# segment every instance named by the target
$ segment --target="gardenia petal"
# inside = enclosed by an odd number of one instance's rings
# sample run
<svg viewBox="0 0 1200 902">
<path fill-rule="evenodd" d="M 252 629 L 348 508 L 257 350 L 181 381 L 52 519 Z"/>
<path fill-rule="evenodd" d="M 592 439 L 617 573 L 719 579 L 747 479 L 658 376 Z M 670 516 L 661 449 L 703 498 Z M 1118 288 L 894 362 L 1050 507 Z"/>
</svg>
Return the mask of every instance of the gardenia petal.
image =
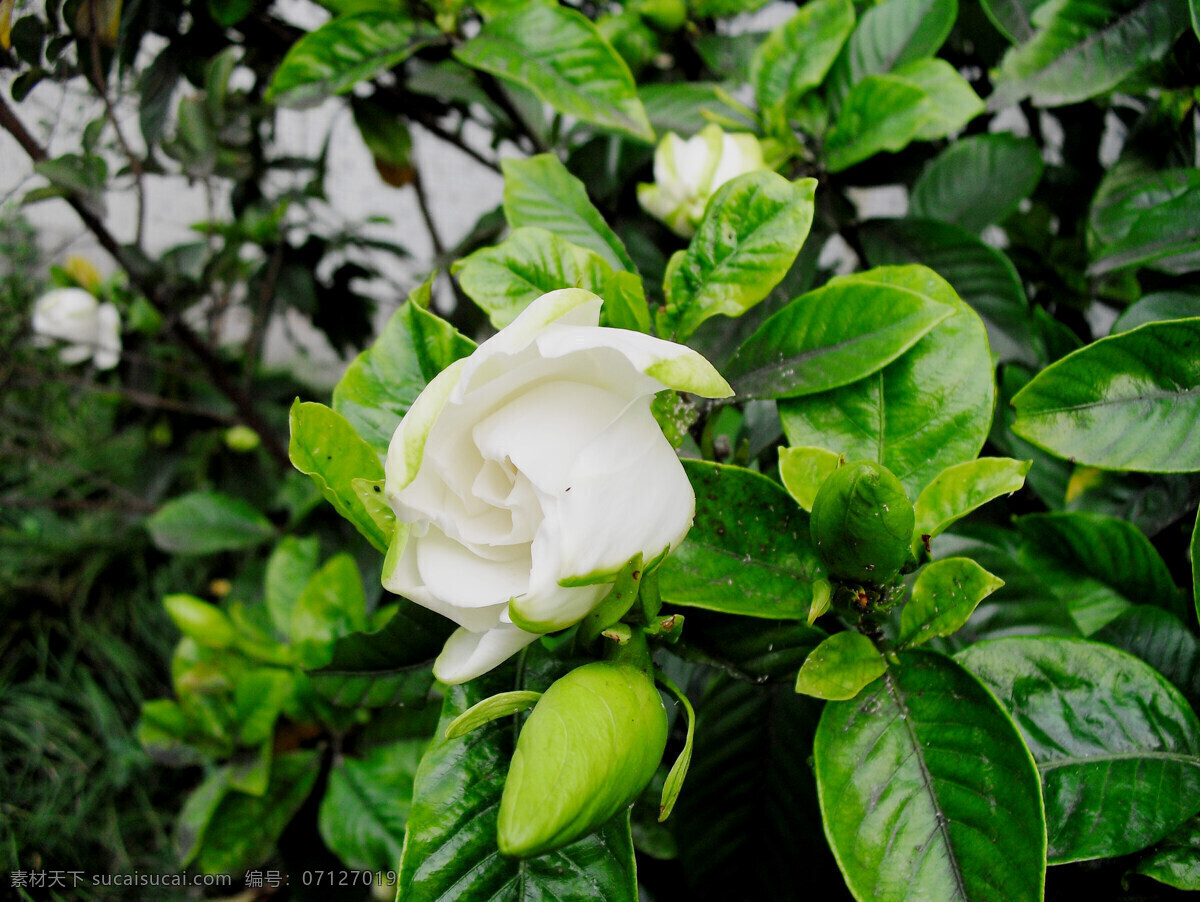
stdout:
<svg viewBox="0 0 1200 902">
<path fill-rule="evenodd" d="M 62 340 L 85 346 L 90 350 L 96 342 L 98 330 L 97 315 L 99 301 L 92 295 L 80 288 L 63 288 L 51 291 L 40 297 L 35 304 L 31 324 L 34 332 L 45 337 Z"/>
<path fill-rule="evenodd" d="M 538 638 L 538 634 L 525 631 L 515 626 L 503 626 L 483 632 L 474 632 L 464 629 L 456 630 L 448 639 L 433 666 L 434 676 L 444 683 L 452 685 L 469 681 L 489 671 Z"/>
<path fill-rule="evenodd" d="M 96 316 L 97 322 L 96 347 L 92 362 L 99 371 L 115 367 L 119 361 L 122 348 L 120 333 L 120 314 L 113 303 L 104 303 L 98 308 Z"/>
</svg>

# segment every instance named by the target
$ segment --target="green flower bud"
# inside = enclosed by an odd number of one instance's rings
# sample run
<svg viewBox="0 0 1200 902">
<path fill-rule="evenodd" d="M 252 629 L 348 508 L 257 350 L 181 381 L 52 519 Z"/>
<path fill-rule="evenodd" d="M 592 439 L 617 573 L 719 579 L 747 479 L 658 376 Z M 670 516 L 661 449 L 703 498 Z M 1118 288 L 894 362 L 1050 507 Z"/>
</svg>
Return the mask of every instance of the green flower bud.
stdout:
<svg viewBox="0 0 1200 902">
<path fill-rule="evenodd" d="M 575 669 L 551 685 L 534 708 L 521 731 L 502 795 L 498 823 L 498 845 L 504 855 L 521 858 L 533 857 L 562 847 L 596 829 L 633 801 L 654 775 L 666 747 L 667 715 L 652 678 L 634 665 L 598 662 Z"/>
<path fill-rule="evenodd" d="M 858 461 L 839 468 L 824 481 L 813 502 L 810 527 L 816 550 L 830 576 L 849 581 L 880 584 L 888 581 L 900 570 L 907 558 L 915 520 L 914 509 L 898 479 L 884 466 L 868 461 Z"/>
<path fill-rule="evenodd" d="M 177 594 L 164 597 L 164 605 L 169 615 L 183 634 L 203 646 L 211 648 L 227 648 L 234 644 L 238 637 L 237 631 L 228 617 L 220 608 L 189 595 Z"/>
</svg>

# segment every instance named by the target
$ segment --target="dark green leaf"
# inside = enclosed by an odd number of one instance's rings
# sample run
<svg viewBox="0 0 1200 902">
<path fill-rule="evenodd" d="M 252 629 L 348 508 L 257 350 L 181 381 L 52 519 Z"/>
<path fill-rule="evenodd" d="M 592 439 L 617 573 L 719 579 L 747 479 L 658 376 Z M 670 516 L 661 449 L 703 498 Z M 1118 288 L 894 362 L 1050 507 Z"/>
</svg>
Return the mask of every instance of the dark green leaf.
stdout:
<svg viewBox="0 0 1200 902">
<path fill-rule="evenodd" d="M 808 517 L 780 486 L 765 477 L 742 468 L 689 460 L 683 463 L 696 494 L 696 518 L 683 544 L 670 555 L 659 570 L 661 598 L 667 603 L 762 618 L 805 618 L 811 601 L 813 580 L 818 577 L 819 565 L 809 538 Z"/>
<path fill-rule="evenodd" d="M 1109 646 L 1084 640 L 1039 637 L 1000 639 L 971 646 L 958 654 L 958 660 L 978 676 L 1012 715 L 1038 765 L 1044 788 L 1050 864 L 1128 854 L 1159 840 L 1200 809 L 1200 723 L 1179 692 L 1142 661 Z"/>
<path fill-rule="evenodd" d="M 756 682 L 784 681 L 791 685 L 799 668 L 808 655 L 826 636 L 825 632 L 800 620 L 771 621 L 703 611 L 689 611 L 678 649 L 683 657 L 721 669 L 738 679 Z"/>
<path fill-rule="evenodd" d="M 419 739 L 398 741 L 372 748 L 360 757 L 338 757 L 330 771 L 327 787 L 318 811 L 318 825 L 322 839 L 348 869 L 385 873 L 397 869 L 403 845 L 405 826 L 412 798 L 414 778 L 427 742 Z"/>
<path fill-rule="evenodd" d="M 273 76 L 265 100 L 284 106 L 307 106 L 352 89 L 354 85 L 400 63 L 434 35 L 429 28 L 397 12 L 369 11 L 336 18 L 304 36 L 291 47 Z"/>
<path fill-rule="evenodd" d="M 976 234 L 989 224 L 1001 222 L 1016 210 L 1021 201 L 1030 195 L 1040 180 L 1043 168 L 1042 158 L 1036 141 L 1006 133 L 967 136 L 951 144 L 927 165 L 913 186 L 910 196 L 909 216 L 934 219 L 954 224 Z"/>
<path fill-rule="evenodd" d="M 390 319 L 374 345 L 357 356 L 333 390 L 332 408 L 345 417 L 359 435 L 381 453 L 385 453 L 396 426 L 428 382 L 450 363 L 471 353 L 476 345 L 451 326 L 410 298 Z M 428 296 L 428 284 L 413 294 Z"/>
<path fill-rule="evenodd" d="M 879 281 L 902 287 L 955 307 L 957 312 L 937 325 L 900 358 L 866 379 L 828 392 L 779 402 L 780 414 L 790 445 L 827 448 L 852 460 L 875 460 L 891 470 L 914 498 L 945 467 L 976 458 L 991 424 L 994 386 L 985 329 L 979 318 L 937 274 L 922 266 L 877 268 L 866 275 Z M 937 393 L 927 390 L 936 384 Z"/>
<path fill-rule="evenodd" d="M 827 704 L 814 743 L 814 762 L 825 830 L 849 887 L 857 899 L 875 902 L 918 899 L 959 900 L 1041 900 L 1043 895 L 1045 856 L 1042 803 L 1035 765 L 1011 721 L 989 693 L 965 670 L 941 655 L 920 651 L 901 652 L 900 662 L 853 700 Z"/>
<path fill-rule="evenodd" d="M 1200 317 L 1146 324 L 1131 331 L 1104 338 L 1063 358 L 1040 373 L 1012 399 L 1017 414 L 1012 428 L 1016 434 L 1057 455 L 1082 464 L 1109 469 L 1154 472 L 1191 472 L 1200 470 Z"/>
<path fill-rule="evenodd" d="M 596 29 L 595 25 L 579 12 L 554 4 L 528 2 L 506 10 L 487 21 L 478 34 L 453 52 L 461 62 L 526 87 L 560 113 L 650 143 L 655 134 L 637 95 L 636 86 L 627 65 Z"/>
<path fill-rule="evenodd" d="M 1090 638 L 1115 646 L 1141 659 L 1170 681 L 1195 707 L 1200 701 L 1200 643 L 1179 618 L 1159 607 L 1148 605 L 1133 605 Z"/>
<path fill-rule="evenodd" d="M 168 45 L 142 72 L 138 80 L 139 108 L 139 123 L 146 146 L 152 146 L 158 142 L 162 135 L 169 116 L 170 102 L 181 74 L 178 49 Z"/>
<path fill-rule="evenodd" d="M 1186 891 L 1200 891 L 1200 817 L 1194 817 L 1172 832 L 1134 867 L 1133 873 L 1144 875 L 1169 886 Z"/>
<path fill-rule="evenodd" d="M 886 73 L 904 64 L 932 56 L 946 40 L 957 16 L 957 0 L 886 0 L 868 8 L 849 39 L 842 57 L 835 66 L 834 83 L 840 88 L 849 86 L 870 75 Z"/>
<path fill-rule="evenodd" d="M 599 902 L 634 902 L 638 898 L 628 812 L 620 813 L 600 829 L 558 851 L 532 859 L 514 860 L 500 856 L 496 845 L 496 824 L 503 783 L 514 745 L 515 731 L 510 724 L 497 723 L 453 740 L 443 738 L 448 724 L 472 705 L 495 692 L 514 688 L 510 669 L 504 668 L 466 684 L 448 687 L 438 728 L 418 770 L 400 869 L 399 897 L 444 902 L 462 899 L 485 902 L 528 902 L 545 899 L 595 900 Z"/>
<path fill-rule="evenodd" d="M 659 132 L 673 132 L 685 136 L 689 136 L 701 130 L 711 121 L 705 114 L 706 112 L 722 120 L 735 120 L 746 115 L 743 111 L 731 105 L 729 95 L 717 84 L 709 82 L 672 82 L 647 84 L 639 87 L 638 94 L 653 127 Z M 754 127 L 747 121 L 747 131 Z"/>
<path fill-rule="evenodd" d="M 246 501 L 216 492 L 195 492 L 171 499 L 146 520 L 146 527 L 156 546 L 166 551 L 182 554 L 203 554 L 253 547 L 275 536 L 276 529 L 266 517 Z"/>
<path fill-rule="evenodd" d="M 1189 318 L 1200 316 L 1200 294 L 1181 291 L 1163 291 L 1145 295 L 1125 310 L 1113 324 L 1110 335 L 1129 331 L 1148 322 Z"/>
<path fill-rule="evenodd" d="M 1189 550 L 1189 560 L 1192 571 L 1194 606 L 1196 613 L 1200 618 L 1200 511 L 1198 511 L 1196 523 L 1193 529 Z"/>
<path fill-rule="evenodd" d="M 812 221 L 816 183 L 812 178 L 791 183 L 775 173 L 763 170 L 741 175 L 723 184 L 710 198 L 704 217 L 686 251 L 677 252 L 670 260 L 664 280 L 666 307 L 662 320 L 668 332 L 680 340 L 690 335 L 700 323 L 714 315 L 738 316 L 765 298 L 789 271 L 807 236 Z"/>
<path fill-rule="evenodd" d="M 636 271 L 636 267 L 622 243 L 590 201 L 584 184 L 569 172 L 554 154 L 544 154 L 525 159 L 504 159 L 501 164 L 505 179 L 504 198 L 504 211 L 510 227 L 539 226 L 572 243 L 596 252 L 615 270 Z"/>
<path fill-rule="evenodd" d="M 1200 268 L 1200 253 L 1196 250 L 1200 236 L 1200 169 L 1171 169 L 1155 172 L 1144 171 L 1140 166 L 1117 166 L 1101 185 L 1093 202 L 1089 220 L 1090 274 L 1097 275 L 1142 265 L 1174 273 L 1190 272 Z"/>
<path fill-rule="evenodd" d="M 825 286 L 799 298 L 768 319 L 737 352 L 725 372 L 739 399 L 793 397 L 825 391 L 862 379 L 898 358 L 938 323 L 954 313 L 956 308 L 899 286 L 874 281 L 868 274 L 836 277 Z"/>
</svg>

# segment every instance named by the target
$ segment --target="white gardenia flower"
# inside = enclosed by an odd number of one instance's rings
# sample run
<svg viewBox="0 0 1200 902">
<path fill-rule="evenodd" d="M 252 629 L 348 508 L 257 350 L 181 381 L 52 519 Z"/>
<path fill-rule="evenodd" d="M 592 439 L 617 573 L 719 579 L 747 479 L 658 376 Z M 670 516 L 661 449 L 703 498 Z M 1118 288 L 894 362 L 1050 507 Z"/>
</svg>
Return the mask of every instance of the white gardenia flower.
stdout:
<svg viewBox="0 0 1200 902">
<path fill-rule="evenodd" d="M 757 138 L 749 133 L 726 134 L 715 124 L 710 124 L 690 139 L 684 140 L 674 133 L 667 133 L 656 149 L 654 164 L 655 183 L 638 185 L 638 197 L 641 207 L 683 237 L 694 235 L 711 195 L 724 183 L 737 176 L 765 168 L 762 148 Z"/>
<path fill-rule="evenodd" d="M 387 454 L 385 494 L 400 523 L 384 564 L 383 585 L 388 589 L 459 623 L 433 667 L 442 682 L 462 683 L 490 670 L 540 635 L 578 623 L 606 595 L 621 568 L 640 551 L 648 562 L 680 544 L 692 524 L 696 500 L 680 461 L 650 412 L 653 395 L 667 387 L 711 397 L 728 397 L 733 391 L 707 360 L 687 347 L 632 331 L 598 327 L 602 299 L 583 289 L 563 289 L 542 295 L 503 330 L 432 379 L 395 431 Z"/>
<path fill-rule="evenodd" d="M 91 359 L 98 370 L 110 369 L 118 364 L 122 346 L 120 334 L 120 314 L 112 303 L 101 303 L 91 293 L 79 288 L 60 288 L 46 293 L 35 302 L 32 318 L 32 328 L 40 343 L 47 346 L 53 339 L 69 343 L 59 353 L 60 360 L 68 364 L 75 364 Z"/>
</svg>

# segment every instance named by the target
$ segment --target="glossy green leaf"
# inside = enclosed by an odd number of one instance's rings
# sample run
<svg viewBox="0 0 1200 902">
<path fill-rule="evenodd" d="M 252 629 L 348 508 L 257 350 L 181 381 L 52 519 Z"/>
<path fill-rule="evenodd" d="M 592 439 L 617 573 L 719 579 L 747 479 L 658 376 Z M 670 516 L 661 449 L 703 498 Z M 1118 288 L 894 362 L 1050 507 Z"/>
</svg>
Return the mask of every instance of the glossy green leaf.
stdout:
<svg viewBox="0 0 1200 902">
<path fill-rule="evenodd" d="M 1035 35 L 1036 29 L 1032 21 L 1034 12 L 1043 0 L 982 0 L 982 7 L 985 14 L 1001 34 L 1014 44 L 1026 42 Z"/>
<path fill-rule="evenodd" d="M 884 151 L 899 151 L 912 142 L 931 117 L 931 104 L 925 91 L 916 84 L 892 75 L 880 74 L 867 76 L 854 84 L 843 103 L 837 119 L 825 142 L 826 165 L 830 172 L 838 172 Z"/>
<path fill-rule="evenodd" d="M 1137 164 L 1116 166 L 1103 181 L 1093 201 L 1089 217 L 1090 274 L 1097 275 L 1143 265 L 1173 273 L 1191 272 L 1200 269 L 1200 253 L 1196 250 L 1200 237 L 1200 169 L 1182 167 L 1150 172 Z"/>
<path fill-rule="evenodd" d="M 444 735 L 447 740 L 459 738 L 497 719 L 526 711 L 532 708 L 542 696 L 541 692 L 525 690 L 513 690 L 488 697 L 473 705 L 448 724 Z"/>
<path fill-rule="evenodd" d="M 852 700 L 863 688 L 886 672 L 887 664 L 882 654 L 868 637 L 851 629 L 830 635 L 807 656 L 797 676 L 795 692 L 828 700 Z"/>
<path fill-rule="evenodd" d="M 659 133 L 672 132 L 689 137 L 704 128 L 714 116 L 717 120 L 736 121 L 746 115 L 742 108 L 731 104 L 731 97 L 720 84 L 712 82 L 689 82 L 650 83 L 638 86 L 638 94 L 653 128 Z M 745 129 L 752 130 L 753 124 L 747 119 Z"/>
<path fill-rule="evenodd" d="M 924 266 L 878 267 L 865 276 L 901 287 L 955 307 L 957 312 L 937 325 L 900 358 L 865 379 L 829 392 L 778 402 L 781 417 L 790 445 L 828 448 L 849 460 L 868 459 L 882 463 L 898 477 L 912 499 L 946 467 L 975 458 L 985 440 L 991 421 L 995 387 L 984 324 L 943 279 Z"/>
<path fill-rule="evenodd" d="M 1155 537 L 1181 518 L 1187 517 L 1200 499 L 1200 474 L 1148 474 L 1101 470 L 1077 466 L 1072 473 L 1065 509 L 1090 512 L 1126 519 L 1149 537 Z"/>
<path fill-rule="evenodd" d="M 271 621 L 279 638 L 286 640 L 289 636 L 292 612 L 305 587 L 316 572 L 320 557 L 319 541 L 316 537 L 306 538 L 286 536 L 276 546 L 267 562 L 264 580 L 264 597 Z"/>
<path fill-rule="evenodd" d="M 508 223 L 514 229 L 529 226 L 543 228 L 576 245 L 589 249 L 600 255 L 613 269 L 636 272 L 636 268 L 621 240 L 612 230 L 590 200 L 584 184 L 567 170 L 555 155 L 543 154 L 525 159 L 505 159 L 501 163 L 505 181 L 503 207 Z"/>
<path fill-rule="evenodd" d="M 481 249 L 454 264 L 452 272 L 457 273 L 463 290 L 488 314 L 492 324 L 498 328 L 506 326 L 533 301 L 548 291 L 574 287 L 591 291 L 604 299 L 603 313 L 606 322 L 619 328 L 649 331 L 650 319 L 641 281 L 635 274 L 613 268 L 597 253 L 569 242 L 554 233 L 538 227 L 523 227 L 514 230 L 500 245 Z"/>
<path fill-rule="evenodd" d="M 835 84 L 849 86 L 870 75 L 886 73 L 907 63 L 933 56 L 946 40 L 957 16 L 958 8 L 956 0 L 885 0 L 867 9 L 849 40 L 842 57 L 835 67 Z"/>
<path fill-rule="evenodd" d="M 1109 469 L 1154 472 L 1191 472 L 1200 470 L 1200 317 L 1147 324 L 1131 331 L 1104 338 L 1070 354 L 1045 369 L 1012 399 L 1017 415 L 1012 427 L 1016 434 L 1049 451 L 1077 463 Z"/>
<path fill-rule="evenodd" d="M 664 280 L 666 306 L 659 329 L 681 341 L 691 334 L 700 323 L 717 314 L 736 317 L 764 299 L 788 272 L 806 239 L 813 217 L 816 182 L 813 178 L 792 182 L 766 170 L 744 174 L 723 184 L 711 197 L 697 232 L 686 251 L 677 252 L 670 260 Z"/>
<path fill-rule="evenodd" d="M 980 458 L 947 468 L 922 490 L 915 503 L 914 551 L 923 543 L 938 535 L 950 525 L 993 499 L 1016 492 L 1022 487 L 1031 465 L 1031 461 L 1019 461 L 1006 458 Z"/>
<path fill-rule="evenodd" d="M 985 106 L 968 82 L 947 61 L 937 58 L 929 58 L 912 61 L 891 71 L 891 75 L 904 80 L 922 89 L 927 94 L 929 114 L 915 135 L 916 140 L 929 141 L 948 136 L 957 132 L 984 110 Z"/>
<path fill-rule="evenodd" d="M 397 741 L 371 748 L 359 757 L 338 756 L 330 770 L 327 787 L 318 811 L 318 828 L 325 843 L 347 868 L 364 871 L 379 872 L 395 871 L 401 856 L 405 826 L 412 798 L 414 780 L 426 743 L 423 739 Z"/>
<path fill-rule="evenodd" d="M 319 753 L 311 750 L 286 752 L 275 757 L 268 787 L 263 795 L 255 796 L 231 790 L 225 792 L 211 812 L 210 823 L 219 829 L 205 829 L 192 865 L 203 874 L 234 874 L 263 863 L 270 855 L 280 835 L 307 798 L 316 782 L 320 769 Z"/>
<path fill-rule="evenodd" d="M 293 607 L 288 633 L 294 643 L 301 647 L 305 663 L 309 666 L 322 666 L 328 659 L 328 649 L 336 638 L 366 629 L 366 602 L 360 574 L 352 556 L 344 553 L 334 556 L 313 575 Z"/>
<path fill-rule="evenodd" d="M 373 345 L 357 356 L 333 390 L 332 405 L 378 453 L 385 453 L 396 426 L 428 382 L 450 363 L 471 353 L 476 345 L 413 299 L 423 296 L 427 301 L 429 288 L 427 283 L 394 313 Z"/>
<path fill-rule="evenodd" d="M 987 106 L 996 111 L 1030 97 L 1035 106 L 1057 106 L 1078 102 L 1108 91 L 1139 70 L 1165 56 L 1178 36 L 1189 26 L 1186 6 L 1173 0 L 1147 0 L 1131 8 L 1115 0 L 1066 0 L 1051 7 L 1039 6 L 1031 22 L 1038 27 L 1034 36 L 1005 53 L 993 81 L 995 86 Z"/>
<path fill-rule="evenodd" d="M 1043 357 L 1043 341 L 1037 332 L 1019 274 L 1007 256 L 958 226 L 933 220 L 890 219 L 869 221 L 860 226 L 860 238 L 872 265 L 893 265 L 919 263 L 928 266 L 948 281 L 956 291 L 984 320 L 992 350 L 1001 360 L 1015 360 L 1037 366 Z"/>
<path fill-rule="evenodd" d="M 897 641 L 903 646 L 914 647 L 936 637 L 946 637 L 956 632 L 965 624 L 981 601 L 1003 585 L 1003 580 L 990 573 L 974 561 L 967 558 L 955 557 L 934 561 L 921 569 L 914 584 L 911 598 L 902 608 Z"/>
<path fill-rule="evenodd" d="M 356 632 L 341 637 L 333 644 L 332 657 L 325 667 L 308 673 L 317 691 L 330 702 L 343 707 L 383 707 L 398 704 L 418 704 L 422 702 L 433 680 L 430 668 L 433 660 L 454 628 L 452 621 L 410 602 L 402 601 L 398 610 L 383 627 L 372 632 Z"/>
<path fill-rule="evenodd" d="M 444 739 L 447 726 L 464 711 L 487 696 L 513 687 L 510 669 L 503 669 L 462 685 L 448 687 L 436 734 L 418 769 L 400 871 L 399 898 L 437 900 L 472 899 L 481 902 L 531 902 L 542 899 L 565 898 L 603 902 L 635 902 L 638 896 L 628 813 L 620 813 L 599 830 L 558 851 L 532 859 L 514 860 L 497 854 L 496 826 L 503 781 L 514 745 L 515 731 L 508 725 L 496 724 L 458 739 Z"/>
<path fill-rule="evenodd" d="M 769 318 L 738 350 L 724 372 L 739 399 L 796 397 L 821 392 L 857 381 L 891 363 L 940 322 L 955 312 L 955 307 L 903 287 L 873 280 L 868 273 L 835 277 L 823 287 L 803 295 Z"/>
<path fill-rule="evenodd" d="M 795 675 L 807 656 L 827 636 L 824 631 L 801 620 L 785 620 L 775 621 L 702 611 L 687 613 L 685 628 L 677 648 L 683 657 L 721 670 L 738 679 L 759 683 L 768 681 L 794 683 Z"/>
<path fill-rule="evenodd" d="M 1117 614 L 1129 603 L 1151 603 L 1181 616 L 1186 615 L 1181 595 L 1173 582 L 1167 566 L 1149 540 L 1131 524 L 1121 519 L 1082 512 L 1057 512 L 1046 514 L 1028 515 L 1017 520 L 1017 527 L 1024 540 L 1021 551 L 1022 560 L 1034 567 L 1068 603 L 1086 635 Z"/>
<path fill-rule="evenodd" d="M 989 224 L 1001 222 L 1016 210 L 1021 201 L 1030 195 L 1040 180 L 1043 169 L 1042 157 L 1035 141 L 1006 133 L 966 136 L 954 142 L 927 164 L 914 184 L 909 199 L 909 215 L 915 218 L 928 218 L 950 223 L 976 234 Z"/>
<path fill-rule="evenodd" d="M 202 491 L 182 495 L 168 501 L 146 520 L 145 525 L 155 545 L 162 550 L 179 554 L 204 554 L 248 548 L 262 543 L 276 536 L 276 529 L 267 518 L 248 502 L 217 492 Z"/>
<path fill-rule="evenodd" d="M 1158 607 L 1145 604 L 1131 605 L 1122 614 L 1092 635 L 1091 639 L 1115 646 L 1141 659 L 1169 681 L 1196 707 L 1200 700 L 1200 642 L 1178 617 Z"/>
<path fill-rule="evenodd" d="M 405 15 L 380 11 L 367 11 L 334 19 L 305 35 L 291 47 L 273 76 L 266 97 L 266 101 L 285 106 L 308 106 L 349 90 L 356 84 L 400 63 L 436 33 Z"/>
<path fill-rule="evenodd" d="M 367 509 L 351 483 L 354 479 L 383 480 L 384 469 L 374 449 L 356 433 L 346 418 L 325 405 L 313 402 L 301 402 L 297 399 L 293 404 L 289 416 L 291 430 L 289 456 L 294 466 L 303 473 L 312 477 L 325 498 L 379 551 L 386 552 L 394 526 L 394 515 L 391 529 L 385 529 Z"/>
<path fill-rule="evenodd" d="M 696 699 L 697 719 L 696 738 L 688 781 L 670 823 L 679 841 L 679 861 L 686 888 L 678 891 L 680 899 L 789 899 L 801 885 L 810 898 L 844 899 L 846 890 L 822 834 L 812 769 L 806 764 L 821 706 L 819 701 L 793 692 L 794 668 L 786 684 L 759 686 L 723 677 L 714 680 L 703 696 Z"/>
<path fill-rule="evenodd" d="M 1159 840 L 1200 809 L 1200 722 L 1177 690 L 1143 662 L 1115 648 L 1084 640 L 1040 637 L 1001 639 L 974 645 L 959 653 L 958 660 L 988 686 L 1014 719 L 1038 765 L 1044 786 L 1049 860 L 1051 864 L 1128 854 Z"/>
<path fill-rule="evenodd" d="M 754 53 L 751 74 L 759 110 L 766 120 L 786 126 L 788 112 L 798 97 L 821 83 L 855 25 L 854 5 L 848 0 L 815 0 L 802 6 L 796 14 L 773 30 Z"/>
<path fill-rule="evenodd" d="M 1192 818 L 1170 833 L 1164 840 L 1137 863 L 1132 872 L 1149 877 L 1163 884 L 1184 891 L 1200 891 L 1200 816 Z"/>
<path fill-rule="evenodd" d="M 1113 324 L 1110 335 L 1129 331 L 1148 322 L 1190 318 L 1200 316 L 1200 294 L 1181 291 L 1163 291 L 1145 295 L 1123 312 Z"/>
<path fill-rule="evenodd" d="M 636 85 L 627 65 L 596 29 L 595 25 L 579 12 L 554 4 L 531 2 L 508 9 L 487 21 L 476 36 L 453 51 L 458 61 L 526 87 L 559 112 L 600 127 L 646 142 L 654 141 L 654 132 L 637 95 Z"/>
<path fill-rule="evenodd" d="M 956 900 L 1041 900 L 1043 895 L 1045 856 L 1042 801 L 1034 762 L 1009 718 L 983 686 L 949 658 L 923 651 L 901 652 L 899 662 L 853 700 L 827 704 L 818 727 L 813 754 L 825 831 L 852 894 L 862 902 L 921 899 Z"/>
<path fill-rule="evenodd" d="M 668 603 L 754 617 L 803 619 L 811 600 L 811 583 L 819 574 L 819 566 L 809 538 L 808 517 L 777 483 L 743 468 L 689 460 L 683 464 L 697 496 L 695 522 L 683 543 L 668 557 L 659 570 L 661 599 Z"/>
<path fill-rule="evenodd" d="M 838 454 L 822 448 L 794 447 L 779 448 L 779 465 L 781 479 L 785 488 L 792 497 L 805 511 L 811 512 L 813 502 L 822 483 L 837 468 L 840 458 Z"/>
</svg>

